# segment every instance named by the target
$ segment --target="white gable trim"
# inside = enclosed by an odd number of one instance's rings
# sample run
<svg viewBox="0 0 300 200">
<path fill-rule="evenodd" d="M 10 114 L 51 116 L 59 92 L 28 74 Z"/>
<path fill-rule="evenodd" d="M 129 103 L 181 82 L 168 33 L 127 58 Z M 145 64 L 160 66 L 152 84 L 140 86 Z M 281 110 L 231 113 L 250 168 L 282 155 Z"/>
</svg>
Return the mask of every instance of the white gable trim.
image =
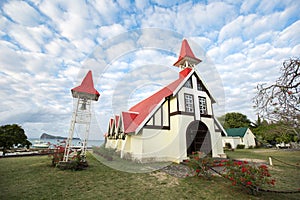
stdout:
<svg viewBox="0 0 300 200">
<path fill-rule="evenodd" d="M 218 120 L 215 116 L 214 114 L 213 117 L 213 118 L 217 125 L 223 132 L 226 136 L 224 137 L 228 137 L 228 135 L 226 131 Z"/>
<path fill-rule="evenodd" d="M 207 90 L 209 94 L 209 95 L 211 98 L 212 103 L 217 103 L 216 99 L 215 99 L 207 85 L 203 79 L 202 79 L 197 70 L 193 69 L 192 70 L 188 75 L 178 86 L 174 91 L 173 94 L 173 96 L 175 96 L 183 86 L 186 82 L 193 74 L 195 71 L 195 73 L 199 79 L 200 79 L 204 86 Z"/>
<path fill-rule="evenodd" d="M 209 94 L 211 97 L 212 103 L 217 103 L 217 102 L 209 88 L 206 83 L 201 77 L 201 76 L 197 70 L 194 70 L 194 71 L 197 75 L 198 77 L 202 82 L 204 86 L 207 90 Z"/>
</svg>

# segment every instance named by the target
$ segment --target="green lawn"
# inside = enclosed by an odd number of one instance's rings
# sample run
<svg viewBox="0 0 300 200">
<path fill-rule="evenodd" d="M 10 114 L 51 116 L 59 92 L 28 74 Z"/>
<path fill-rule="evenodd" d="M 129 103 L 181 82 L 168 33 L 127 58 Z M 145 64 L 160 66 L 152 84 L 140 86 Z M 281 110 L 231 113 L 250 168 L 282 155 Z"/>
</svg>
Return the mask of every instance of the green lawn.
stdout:
<svg viewBox="0 0 300 200">
<path fill-rule="evenodd" d="M 282 199 L 300 199 L 300 194 L 285 194 L 265 193 L 260 196 L 252 196 L 245 193 L 238 187 L 234 187 L 227 181 L 219 177 L 215 177 L 210 181 L 205 180 L 195 177 L 191 177 L 180 179 L 170 176 L 158 171 L 150 173 L 128 173 L 112 169 L 104 165 L 89 154 L 88 161 L 90 166 L 87 170 L 79 171 L 62 171 L 56 168 L 50 167 L 50 158 L 46 156 L 42 156 L 11 158 L 0 158 L 0 199 L 28 199 L 32 200 L 37 199 Z M 296 189 L 300 188 L 299 169 L 295 170 L 294 168 L 280 165 L 274 161 L 275 166 L 271 170 L 271 174 L 274 174 L 278 184 L 277 189 Z M 266 158 L 269 153 L 255 152 L 256 150 L 228 152 L 229 156 L 233 158 L 242 158 L 249 157 L 261 159 Z M 288 162 L 295 163 L 300 162 L 300 151 L 296 152 L 272 152 L 272 156 L 284 159 Z"/>
</svg>

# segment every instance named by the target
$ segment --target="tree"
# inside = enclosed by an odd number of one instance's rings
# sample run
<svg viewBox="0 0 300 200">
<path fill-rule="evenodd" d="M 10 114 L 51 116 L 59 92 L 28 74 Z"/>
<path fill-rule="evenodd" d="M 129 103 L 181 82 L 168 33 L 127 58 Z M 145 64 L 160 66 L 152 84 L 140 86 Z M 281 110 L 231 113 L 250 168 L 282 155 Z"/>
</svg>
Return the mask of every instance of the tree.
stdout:
<svg viewBox="0 0 300 200">
<path fill-rule="evenodd" d="M 281 70 L 281 74 L 274 84 L 269 85 L 263 84 L 258 84 L 257 89 L 257 93 L 253 100 L 254 100 L 255 107 L 259 115 L 265 118 L 276 122 L 280 121 L 284 122 L 291 127 L 295 128 L 299 127 L 300 115 L 300 58 L 292 58 L 291 59 L 284 61 Z"/>
<path fill-rule="evenodd" d="M 269 123 L 265 120 L 264 120 L 259 124 L 258 122 L 256 127 L 251 129 L 253 130 L 252 131 L 255 135 L 257 140 L 260 142 L 266 143 L 267 142 L 272 144 L 276 142 L 279 143 L 283 142 L 286 143 L 292 142 L 296 142 L 298 141 L 298 137 L 296 136 L 295 132 L 290 129 L 289 128 L 288 130 L 282 121 Z"/>
<path fill-rule="evenodd" d="M 11 124 L 13 125 L 4 125 L 0 127 L 0 147 L 1 147 L 3 152 L 3 156 L 4 156 L 8 149 L 9 149 L 15 145 L 29 146 L 31 143 L 27 140 L 27 136 L 26 136 L 24 131 L 22 127 L 16 124 Z"/>
<path fill-rule="evenodd" d="M 234 112 L 230 113 L 227 113 L 224 115 L 220 117 L 220 121 L 224 121 L 223 126 L 225 129 L 230 128 L 236 128 L 245 127 L 249 127 L 251 122 L 247 117 L 247 116 L 240 113 Z M 223 119 L 225 120 L 222 120 Z"/>
</svg>

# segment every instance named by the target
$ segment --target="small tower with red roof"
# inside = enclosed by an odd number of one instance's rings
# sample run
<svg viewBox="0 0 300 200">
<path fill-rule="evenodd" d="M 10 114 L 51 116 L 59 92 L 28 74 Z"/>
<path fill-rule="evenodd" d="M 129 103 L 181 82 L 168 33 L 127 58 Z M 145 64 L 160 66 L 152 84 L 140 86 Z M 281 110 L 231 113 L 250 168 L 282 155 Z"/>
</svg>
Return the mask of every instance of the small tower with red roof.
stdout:
<svg viewBox="0 0 300 200">
<path fill-rule="evenodd" d="M 100 95 L 98 91 L 94 87 L 94 85 L 91 71 L 88 72 L 80 85 L 72 89 L 71 88 L 72 95 L 75 100 L 74 108 L 71 122 L 69 132 L 68 138 L 66 142 L 66 146 L 63 159 L 63 162 L 68 162 L 71 157 L 71 153 L 77 151 L 81 151 L 80 155 L 84 161 L 86 156 L 87 142 L 89 133 L 91 118 L 91 107 L 92 101 L 97 101 Z M 81 133 L 83 136 L 80 146 L 75 146 L 72 142 L 76 126 L 84 126 L 84 133 Z"/>
<path fill-rule="evenodd" d="M 178 59 L 173 65 L 174 66 L 180 67 L 182 69 L 189 68 L 187 67 L 193 68 L 199 63 L 202 61 L 198 58 L 196 58 L 189 45 L 188 41 L 185 38 L 182 42 L 179 58 Z"/>
</svg>

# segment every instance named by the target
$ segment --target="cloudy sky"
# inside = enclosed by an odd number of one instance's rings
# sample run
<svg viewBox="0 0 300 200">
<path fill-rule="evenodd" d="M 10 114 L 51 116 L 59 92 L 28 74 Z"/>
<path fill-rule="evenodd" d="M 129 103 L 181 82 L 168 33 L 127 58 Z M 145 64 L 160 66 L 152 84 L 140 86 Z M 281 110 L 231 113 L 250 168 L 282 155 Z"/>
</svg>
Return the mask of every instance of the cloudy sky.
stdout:
<svg viewBox="0 0 300 200">
<path fill-rule="evenodd" d="M 73 100 L 69 89 L 78 85 L 89 69 L 93 71 L 95 86 L 101 95 L 99 101 L 94 103 L 92 127 L 89 139 L 102 139 L 107 127 L 108 118 L 112 115 L 128 108 L 178 77 L 178 69 L 172 66 L 178 56 L 182 39 L 187 38 L 196 56 L 204 61 L 196 67 L 218 101 L 215 109 L 218 116 L 228 112 L 240 112 L 255 120 L 255 112 L 252 107 L 252 98 L 255 93 L 255 86 L 259 83 L 272 83 L 278 77 L 280 67 L 283 61 L 291 57 L 299 57 L 300 47 L 300 1 L 288 0 L 252 0 L 248 1 L 236 0 L 177 1 L 159 0 L 146 1 L 108 0 L 74 0 L 70 1 L 60 0 L 36 0 L 10 1 L 1 0 L 0 5 L 0 113 L 1 111 L 0 124 L 18 123 L 24 128 L 28 137 L 38 137 L 44 132 L 56 135 L 67 136 L 73 108 Z"/>
</svg>

